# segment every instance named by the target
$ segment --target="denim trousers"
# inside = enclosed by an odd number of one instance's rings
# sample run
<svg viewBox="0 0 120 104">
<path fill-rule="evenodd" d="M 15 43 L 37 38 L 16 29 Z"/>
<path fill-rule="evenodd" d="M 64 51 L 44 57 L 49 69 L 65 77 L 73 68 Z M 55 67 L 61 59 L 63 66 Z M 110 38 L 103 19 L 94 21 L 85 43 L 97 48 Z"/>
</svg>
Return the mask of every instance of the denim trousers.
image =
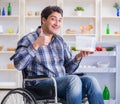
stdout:
<svg viewBox="0 0 120 104">
<path fill-rule="evenodd" d="M 60 77 L 56 78 L 57 84 L 58 97 L 63 99 L 67 101 L 65 102 L 68 104 L 82 104 L 82 96 L 83 98 L 86 94 L 88 99 L 89 104 L 104 104 L 104 101 L 102 96 L 102 92 L 99 84 L 96 79 L 92 76 L 87 76 L 87 75 L 80 77 L 82 76 L 74 75 L 67 75 L 63 77 Z M 38 84 L 38 86 L 44 84 L 50 84 L 53 82 L 50 80 L 46 81 L 43 81 Z"/>
</svg>

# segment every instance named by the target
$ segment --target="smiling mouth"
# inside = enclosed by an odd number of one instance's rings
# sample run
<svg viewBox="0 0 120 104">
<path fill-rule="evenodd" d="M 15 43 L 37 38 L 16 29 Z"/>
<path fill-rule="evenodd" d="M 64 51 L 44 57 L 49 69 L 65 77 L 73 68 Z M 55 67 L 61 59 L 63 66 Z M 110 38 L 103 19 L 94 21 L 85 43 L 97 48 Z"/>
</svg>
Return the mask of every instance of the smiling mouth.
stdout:
<svg viewBox="0 0 120 104">
<path fill-rule="evenodd" d="M 58 30 L 59 28 L 60 27 L 54 26 L 52 26 L 53 29 Z"/>
</svg>

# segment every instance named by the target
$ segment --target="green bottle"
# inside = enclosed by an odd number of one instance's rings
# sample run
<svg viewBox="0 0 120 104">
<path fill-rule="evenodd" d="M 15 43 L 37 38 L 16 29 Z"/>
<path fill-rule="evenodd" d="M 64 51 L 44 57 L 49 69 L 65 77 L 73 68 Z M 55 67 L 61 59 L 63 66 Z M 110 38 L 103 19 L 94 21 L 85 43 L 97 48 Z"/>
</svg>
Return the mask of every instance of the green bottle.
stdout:
<svg viewBox="0 0 120 104">
<path fill-rule="evenodd" d="M 12 8 L 10 3 L 9 2 L 7 9 L 7 14 L 10 15 L 12 14 Z"/>
<path fill-rule="evenodd" d="M 110 30 L 109 25 L 108 23 L 106 29 L 106 34 L 110 34 Z"/>
<path fill-rule="evenodd" d="M 1 15 L 1 7 L 0 9 L 0 17 Z"/>
<path fill-rule="evenodd" d="M 107 86 L 105 86 L 103 92 L 103 99 L 106 100 L 110 100 L 110 94 L 109 90 Z"/>
</svg>

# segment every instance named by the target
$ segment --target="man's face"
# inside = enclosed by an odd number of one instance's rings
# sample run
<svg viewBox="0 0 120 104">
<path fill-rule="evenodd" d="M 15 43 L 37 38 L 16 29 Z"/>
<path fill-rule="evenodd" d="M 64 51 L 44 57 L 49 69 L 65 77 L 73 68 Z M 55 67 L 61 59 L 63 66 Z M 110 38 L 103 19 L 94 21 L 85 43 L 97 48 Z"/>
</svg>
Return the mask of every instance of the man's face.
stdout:
<svg viewBox="0 0 120 104">
<path fill-rule="evenodd" d="M 45 28 L 48 34 L 56 34 L 59 30 L 61 26 L 62 22 L 62 18 L 61 14 L 57 12 L 53 12 L 51 15 L 50 14 L 46 20 L 44 17 L 43 26 L 45 26 Z"/>
</svg>

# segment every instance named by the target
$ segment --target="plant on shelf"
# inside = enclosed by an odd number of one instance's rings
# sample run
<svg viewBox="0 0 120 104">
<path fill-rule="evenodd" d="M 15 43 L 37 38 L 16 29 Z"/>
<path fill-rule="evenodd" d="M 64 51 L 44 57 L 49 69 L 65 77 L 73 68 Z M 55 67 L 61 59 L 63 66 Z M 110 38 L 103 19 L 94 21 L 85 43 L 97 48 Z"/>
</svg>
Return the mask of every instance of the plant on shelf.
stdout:
<svg viewBox="0 0 120 104">
<path fill-rule="evenodd" d="M 81 16 L 82 12 L 86 10 L 82 7 L 81 6 L 77 6 L 77 8 L 76 6 L 74 10 L 77 16 Z"/>
<path fill-rule="evenodd" d="M 120 6 L 116 1 L 113 6 L 117 11 L 116 15 L 119 16 L 120 16 Z"/>
<path fill-rule="evenodd" d="M 84 8 L 80 6 L 78 6 L 73 10 L 76 11 L 84 11 Z"/>
<path fill-rule="evenodd" d="M 114 8 L 119 9 L 120 7 L 120 5 L 116 2 L 113 6 Z"/>
</svg>

